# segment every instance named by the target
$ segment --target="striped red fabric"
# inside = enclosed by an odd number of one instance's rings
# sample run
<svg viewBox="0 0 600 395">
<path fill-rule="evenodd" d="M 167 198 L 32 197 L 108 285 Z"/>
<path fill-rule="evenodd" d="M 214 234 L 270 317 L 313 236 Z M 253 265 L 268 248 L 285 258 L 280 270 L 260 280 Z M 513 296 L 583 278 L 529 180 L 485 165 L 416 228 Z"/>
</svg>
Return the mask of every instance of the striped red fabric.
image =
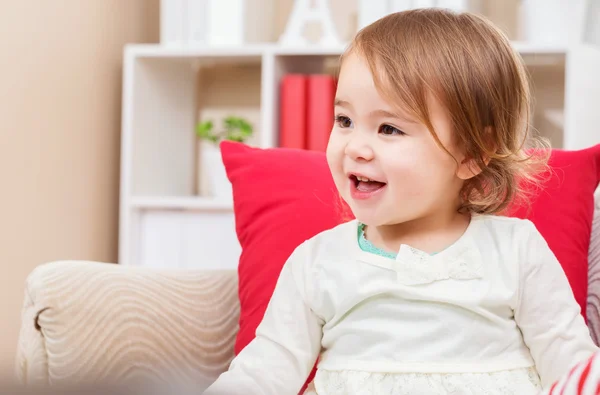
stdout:
<svg viewBox="0 0 600 395">
<path fill-rule="evenodd" d="M 540 395 L 600 395 L 600 351 L 587 360 L 582 362 L 577 365 L 565 376 L 554 384 L 547 390 L 542 392 Z"/>
</svg>

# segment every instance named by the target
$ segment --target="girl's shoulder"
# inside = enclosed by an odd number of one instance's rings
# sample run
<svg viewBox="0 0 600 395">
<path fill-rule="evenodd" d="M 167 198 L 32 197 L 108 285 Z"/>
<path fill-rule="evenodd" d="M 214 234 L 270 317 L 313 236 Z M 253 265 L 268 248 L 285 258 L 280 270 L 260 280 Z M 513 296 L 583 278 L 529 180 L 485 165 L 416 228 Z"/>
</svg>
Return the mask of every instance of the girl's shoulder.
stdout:
<svg viewBox="0 0 600 395">
<path fill-rule="evenodd" d="M 476 243 L 483 256 L 493 254 L 497 254 L 501 261 L 507 262 L 508 264 L 531 261 L 531 253 L 537 253 L 540 248 L 547 248 L 547 244 L 544 238 L 535 225 L 531 220 L 527 219 L 494 215 L 487 215 L 476 218 L 477 224 L 477 230 L 473 232 Z"/>
<path fill-rule="evenodd" d="M 358 229 L 358 221 L 352 220 L 341 224 L 329 229 L 324 230 L 309 238 L 296 247 L 288 260 L 293 267 L 300 268 L 307 273 L 318 265 L 322 265 L 328 262 L 334 261 L 338 262 L 347 260 L 352 258 L 352 254 L 358 247 L 357 235 Z"/>
<path fill-rule="evenodd" d="M 505 224 L 521 225 L 531 223 L 530 219 L 525 219 L 521 218 L 502 215 L 496 214 L 498 215 L 491 215 L 485 214 L 486 215 L 481 215 L 475 214 L 477 215 L 473 215 L 472 219 L 478 221 L 496 225 Z"/>
<path fill-rule="evenodd" d="M 526 234 L 537 233 L 537 229 L 533 222 L 528 219 L 496 215 L 474 215 L 471 220 L 476 222 L 475 226 L 480 228 L 480 231 L 485 231 L 482 234 L 488 233 L 494 236 L 506 237 L 515 236 L 522 236 Z"/>
<path fill-rule="evenodd" d="M 359 228 L 359 224 L 357 220 L 350 220 L 350 221 L 342 223 L 332 228 L 320 232 L 315 235 L 304 242 L 305 248 L 321 250 L 324 249 L 329 251 L 336 250 L 342 250 L 347 249 L 349 245 L 357 244 L 357 233 Z"/>
</svg>

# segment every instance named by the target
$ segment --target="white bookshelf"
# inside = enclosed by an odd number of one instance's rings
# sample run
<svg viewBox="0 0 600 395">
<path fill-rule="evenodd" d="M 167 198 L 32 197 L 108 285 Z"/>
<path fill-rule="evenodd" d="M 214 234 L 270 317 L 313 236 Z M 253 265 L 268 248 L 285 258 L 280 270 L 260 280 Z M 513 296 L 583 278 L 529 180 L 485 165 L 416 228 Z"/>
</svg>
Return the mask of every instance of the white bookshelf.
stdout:
<svg viewBox="0 0 600 395">
<path fill-rule="evenodd" d="M 143 44 L 126 46 L 124 56 L 123 81 L 119 263 L 124 265 L 165 266 L 172 268 L 232 269 L 236 267 L 240 251 L 235 232 L 232 202 L 196 195 L 197 144 L 194 132 L 202 96 L 200 70 L 232 66 L 259 69 L 257 85 L 255 138 L 249 143 L 264 148 L 277 147 L 278 123 L 278 90 L 281 77 L 289 72 L 320 73 L 343 52 L 345 46 L 288 48 L 272 44 L 249 45 L 238 48 L 193 47 L 177 48 Z M 564 69 L 568 52 L 564 46 L 548 45 L 533 45 L 523 42 L 515 42 L 514 46 L 532 67 L 553 68 L 564 78 Z M 548 117 L 553 125 L 560 128 L 566 121 L 562 108 L 553 108 Z M 229 89 L 236 84 L 233 74 L 232 81 L 224 81 Z"/>
</svg>

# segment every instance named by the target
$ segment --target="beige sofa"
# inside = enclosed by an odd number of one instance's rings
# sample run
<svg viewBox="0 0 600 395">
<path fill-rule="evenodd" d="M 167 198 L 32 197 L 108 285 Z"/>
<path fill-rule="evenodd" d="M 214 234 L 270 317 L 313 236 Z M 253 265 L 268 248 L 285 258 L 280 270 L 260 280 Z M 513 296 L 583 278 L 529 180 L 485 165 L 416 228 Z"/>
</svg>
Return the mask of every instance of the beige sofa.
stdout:
<svg viewBox="0 0 600 395">
<path fill-rule="evenodd" d="M 156 380 L 194 383 L 196 388 L 206 387 L 227 367 L 233 356 L 233 346 L 238 327 L 239 307 L 237 288 L 237 276 L 235 271 L 184 271 L 150 270 L 97 262 L 61 261 L 44 264 L 35 269 L 27 278 L 16 364 L 16 375 L 19 382 L 28 386 L 63 385 L 85 385 L 125 380 Z"/>
<path fill-rule="evenodd" d="M 65 261 L 45 264 L 34 270 L 27 280 L 16 366 L 16 374 L 21 383 L 31 385 L 53 385 L 108 381 L 134 378 L 183 381 L 194 384 L 194 388 L 201 389 L 209 385 L 227 367 L 233 356 L 233 347 L 237 330 L 239 310 L 237 294 L 237 277 L 235 271 L 160 271 L 93 262 Z M 587 309 L 591 331 L 596 341 L 600 338 L 600 207 L 596 212 L 590 251 L 590 288 Z"/>
</svg>

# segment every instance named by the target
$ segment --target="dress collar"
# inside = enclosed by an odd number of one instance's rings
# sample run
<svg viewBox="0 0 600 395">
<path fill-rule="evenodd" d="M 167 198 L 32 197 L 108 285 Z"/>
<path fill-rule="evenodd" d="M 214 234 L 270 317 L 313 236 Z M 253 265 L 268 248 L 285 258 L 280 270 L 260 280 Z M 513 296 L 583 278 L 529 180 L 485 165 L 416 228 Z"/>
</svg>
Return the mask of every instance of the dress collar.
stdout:
<svg viewBox="0 0 600 395">
<path fill-rule="evenodd" d="M 407 285 L 413 285 L 426 284 L 447 279 L 464 280 L 482 278 L 482 257 L 473 237 L 484 216 L 472 216 L 469 225 L 461 237 L 450 246 L 436 254 L 432 255 L 405 244 L 402 244 L 395 258 L 386 257 L 362 250 L 355 239 L 354 245 L 357 251 L 358 261 L 396 271 L 398 282 Z M 356 232 L 360 225 L 356 220 Z M 353 234 L 355 238 L 357 233 Z"/>
</svg>

